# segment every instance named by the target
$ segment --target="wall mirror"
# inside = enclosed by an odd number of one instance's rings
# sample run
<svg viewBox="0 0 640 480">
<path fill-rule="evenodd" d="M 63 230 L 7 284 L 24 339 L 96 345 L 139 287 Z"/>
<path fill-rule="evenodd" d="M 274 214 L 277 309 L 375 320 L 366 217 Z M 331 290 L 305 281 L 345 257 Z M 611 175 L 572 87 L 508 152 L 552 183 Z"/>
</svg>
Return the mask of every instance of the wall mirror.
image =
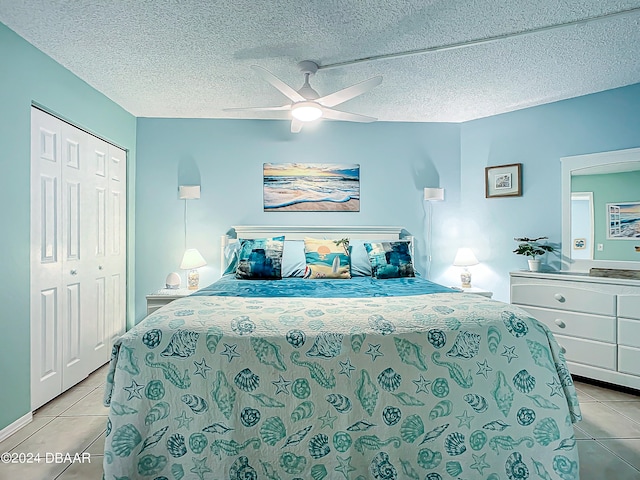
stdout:
<svg viewBox="0 0 640 480">
<path fill-rule="evenodd" d="M 575 272 L 588 272 L 591 267 L 627 269 L 640 269 L 640 148 L 568 157 L 562 158 L 562 241 L 563 269 Z"/>
</svg>

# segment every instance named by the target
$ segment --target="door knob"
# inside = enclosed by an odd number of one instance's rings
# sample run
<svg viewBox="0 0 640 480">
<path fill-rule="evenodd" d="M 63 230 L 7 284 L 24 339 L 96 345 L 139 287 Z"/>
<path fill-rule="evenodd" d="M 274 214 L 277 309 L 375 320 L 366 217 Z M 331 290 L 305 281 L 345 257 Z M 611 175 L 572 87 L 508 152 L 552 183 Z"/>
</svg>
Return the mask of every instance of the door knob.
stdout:
<svg viewBox="0 0 640 480">
<path fill-rule="evenodd" d="M 76 269 L 72 269 L 70 272 L 71 275 L 77 275 L 77 271 Z"/>
<path fill-rule="evenodd" d="M 98 268 L 99 270 L 103 270 L 103 265 L 99 265 Z"/>
<path fill-rule="evenodd" d="M 561 353 L 564 353 L 562 354 L 566 353 L 566 348 L 564 346 L 560 345 L 560 349 Z"/>
<path fill-rule="evenodd" d="M 554 296 L 555 299 L 560 302 L 564 302 L 565 301 L 565 297 L 561 294 L 560 293 L 556 293 Z"/>
<path fill-rule="evenodd" d="M 566 326 L 565 322 L 561 319 L 555 319 L 555 321 L 556 325 L 560 328 L 565 328 Z"/>
</svg>

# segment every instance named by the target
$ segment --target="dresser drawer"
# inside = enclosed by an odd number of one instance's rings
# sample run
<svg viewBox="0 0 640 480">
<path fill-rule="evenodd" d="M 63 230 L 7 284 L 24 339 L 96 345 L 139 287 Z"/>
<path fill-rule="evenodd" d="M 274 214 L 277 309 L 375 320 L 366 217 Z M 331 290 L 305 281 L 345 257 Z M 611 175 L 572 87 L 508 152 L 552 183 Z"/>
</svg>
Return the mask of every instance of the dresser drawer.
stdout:
<svg viewBox="0 0 640 480">
<path fill-rule="evenodd" d="M 640 321 L 631 319 L 618 318 L 618 344 L 639 348 L 640 348 Z"/>
<path fill-rule="evenodd" d="M 618 346 L 618 370 L 621 372 L 636 375 L 640 375 L 640 349 L 624 346 Z"/>
<path fill-rule="evenodd" d="M 579 337 L 603 342 L 616 343 L 616 318 L 604 316 L 572 312 L 567 311 L 526 306 L 519 306 L 524 310 L 547 326 L 555 334 Z"/>
<path fill-rule="evenodd" d="M 616 316 L 616 295 L 595 290 L 564 286 L 562 282 L 551 282 L 547 284 L 517 284 L 511 286 L 511 304 L 526 305 L 548 308 L 584 312 L 599 315 Z"/>
<path fill-rule="evenodd" d="M 616 370 L 617 350 L 618 347 L 614 344 L 603 343 L 590 340 L 554 335 L 560 346 L 566 350 L 565 355 L 566 361 L 573 362 L 611 370 Z"/>
<path fill-rule="evenodd" d="M 618 295 L 618 316 L 623 317 L 636 319 L 640 319 L 640 295 Z"/>
</svg>

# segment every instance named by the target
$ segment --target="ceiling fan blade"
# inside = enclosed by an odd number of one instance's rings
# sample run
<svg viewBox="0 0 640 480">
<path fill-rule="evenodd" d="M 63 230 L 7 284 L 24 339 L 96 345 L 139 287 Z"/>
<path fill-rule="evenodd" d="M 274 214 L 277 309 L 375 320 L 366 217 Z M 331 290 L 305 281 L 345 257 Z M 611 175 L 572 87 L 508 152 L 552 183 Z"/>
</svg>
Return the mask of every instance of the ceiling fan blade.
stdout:
<svg viewBox="0 0 640 480">
<path fill-rule="evenodd" d="M 323 110 L 323 118 L 334 120 L 350 121 L 353 122 L 368 123 L 377 121 L 377 118 L 372 117 L 363 115 L 346 112 L 325 107 Z"/>
<path fill-rule="evenodd" d="M 301 131 L 303 124 L 303 122 L 294 118 L 291 123 L 291 133 L 297 133 Z"/>
<path fill-rule="evenodd" d="M 294 89 L 285 83 L 273 74 L 264 68 L 257 65 L 252 65 L 251 68 L 260 75 L 268 82 L 283 94 L 287 97 L 294 102 L 305 101 L 306 99 Z"/>
<path fill-rule="evenodd" d="M 326 107 L 332 107 L 367 92 L 377 86 L 382 82 L 382 76 L 376 76 L 333 93 L 316 99 L 317 102 Z"/>
<path fill-rule="evenodd" d="M 223 111 L 287 111 L 291 109 L 291 105 L 283 105 L 285 106 L 262 107 L 253 107 L 231 108 L 224 108 Z"/>
</svg>

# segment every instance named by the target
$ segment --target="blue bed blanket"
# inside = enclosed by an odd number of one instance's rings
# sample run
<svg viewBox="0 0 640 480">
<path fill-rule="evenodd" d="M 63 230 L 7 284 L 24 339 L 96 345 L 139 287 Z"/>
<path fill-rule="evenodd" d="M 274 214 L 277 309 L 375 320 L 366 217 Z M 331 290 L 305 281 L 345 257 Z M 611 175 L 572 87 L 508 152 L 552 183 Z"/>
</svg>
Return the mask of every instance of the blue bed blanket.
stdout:
<svg viewBox="0 0 640 480">
<path fill-rule="evenodd" d="M 355 298 L 420 295 L 438 293 L 451 293 L 457 291 L 419 277 L 396 278 L 381 280 L 377 280 L 370 277 L 354 277 L 349 280 L 323 279 L 284 278 L 280 280 L 238 280 L 232 275 L 227 275 L 207 287 L 196 292 L 191 296 L 221 296 L 244 297 L 303 297 L 326 298 Z"/>
</svg>

